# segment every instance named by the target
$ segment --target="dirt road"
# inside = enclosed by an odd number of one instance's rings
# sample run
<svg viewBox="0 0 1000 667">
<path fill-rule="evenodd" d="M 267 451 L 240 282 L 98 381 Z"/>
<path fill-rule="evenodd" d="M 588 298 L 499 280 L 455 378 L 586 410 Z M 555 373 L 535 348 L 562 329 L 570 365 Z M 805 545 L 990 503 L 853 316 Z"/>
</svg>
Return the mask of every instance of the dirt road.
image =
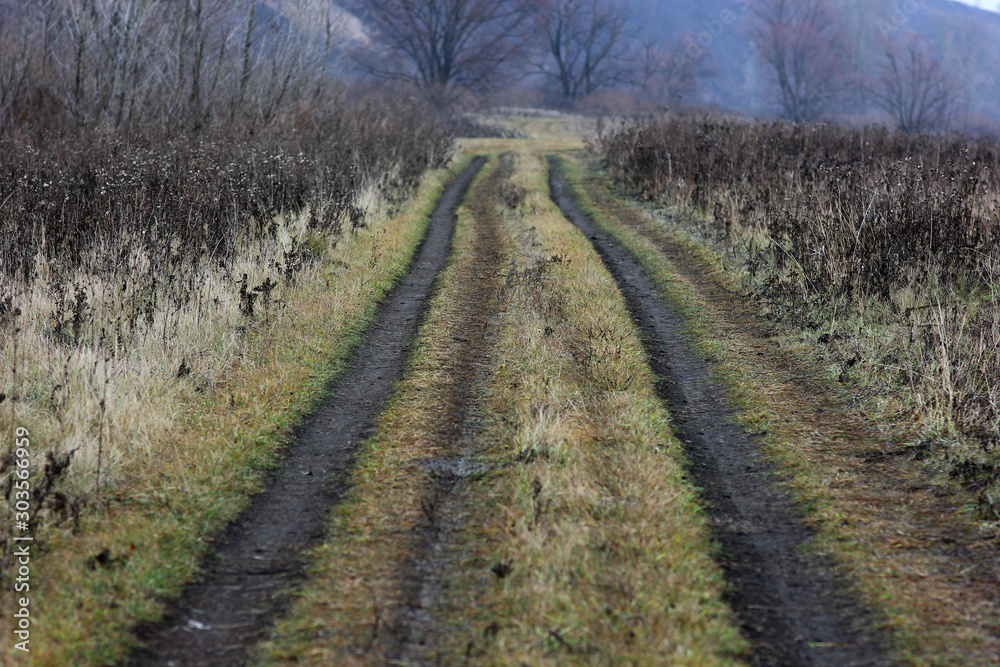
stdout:
<svg viewBox="0 0 1000 667">
<path fill-rule="evenodd" d="M 281 469 L 248 512 L 222 536 L 202 578 L 174 605 L 170 623 L 140 631 L 149 648 L 133 657 L 136 665 L 323 664 L 635 664 L 878 665 L 900 663 L 899 639 L 883 631 L 886 609 L 872 607 L 840 564 L 816 552 L 803 509 L 779 483 L 786 471 L 762 454 L 758 440 L 746 434 L 704 356 L 693 351 L 683 320 L 643 263 L 580 204 L 560 159 L 545 158 L 552 144 L 497 140 L 478 144 L 485 152 L 446 189 L 410 271 L 385 302 L 353 364 L 301 429 Z"/>
</svg>

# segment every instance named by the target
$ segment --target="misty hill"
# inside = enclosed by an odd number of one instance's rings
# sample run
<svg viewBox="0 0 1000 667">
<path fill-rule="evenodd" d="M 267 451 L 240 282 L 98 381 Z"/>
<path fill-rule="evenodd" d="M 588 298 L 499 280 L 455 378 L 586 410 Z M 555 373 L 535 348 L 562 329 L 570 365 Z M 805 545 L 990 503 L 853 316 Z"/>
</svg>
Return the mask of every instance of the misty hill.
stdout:
<svg viewBox="0 0 1000 667">
<path fill-rule="evenodd" d="M 980 118 L 1000 120 L 1000 15 L 949 0 L 832 0 L 843 22 L 852 53 L 845 58 L 857 64 L 856 71 L 871 74 L 879 69 L 883 63 L 882 40 L 885 35 L 896 37 L 914 31 L 931 41 L 946 67 L 965 90 L 965 98 L 959 106 L 967 110 L 966 128 L 975 126 Z M 656 38 L 674 43 L 683 53 L 705 53 L 705 71 L 697 90 L 686 99 L 687 103 L 764 116 L 776 113 L 765 70 L 755 56 L 747 29 L 756 0 L 623 0 L 639 29 L 638 39 Z M 328 0 L 263 0 L 263 6 L 290 21 L 319 43 L 323 37 L 315 18 L 320 7 L 351 7 L 354 13 L 339 15 L 340 35 L 355 44 L 364 40 L 364 0 L 335 3 Z M 841 117 L 867 120 L 879 115 L 858 95 L 838 112 Z"/>
<path fill-rule="evenodd" d="M 883 35 L 898 36 L 905 32 L 916 32 L 928 38 L 936 48 L 946 66 L 964 86 L 968 95 L 967 106 L 970 116 L 1000 117 L 1000 15 L 949 0 L 896 1 L 892 0 L 837 0 L 836 5 L 852 39 L 856 57 L 863 71 L 872 71 L 881 64 L 880 41 Z M 713 74 L 704 78 L 692 102 L 730 110 L 762 114 L 772 111 L 764 83 L 765 74 L 753 54 L 753 47 L 747 36 L 746 23 L 752 15 L 751 3 L 744 0 L 633 0 L 630 4 L 644 35 L 673 40 L 686 50 L 705 50 Z"/>
</svg>

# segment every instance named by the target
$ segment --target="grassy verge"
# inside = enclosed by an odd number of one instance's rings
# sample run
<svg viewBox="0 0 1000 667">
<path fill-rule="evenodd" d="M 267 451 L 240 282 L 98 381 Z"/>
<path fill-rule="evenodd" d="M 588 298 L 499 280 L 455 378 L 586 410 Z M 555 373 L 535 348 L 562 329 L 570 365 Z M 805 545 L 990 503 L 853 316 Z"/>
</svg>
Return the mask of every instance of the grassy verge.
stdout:
<svg viewBox="0 0 1000 667">
<path fill-rule="evenodd" d="M 439 371 L 454 343 L 454 326 L 463 318 L 452 306 L 468 283 L 470 215 L 499 215 L 510 266 L 498 284 L 497 311 L 491 321 L 492 368 L 472 399 L 486 418 L 467 444 L 484 469 L 458 492 L 463 527 L 447 566 L 449 586 L 435 618 L 438 641 L 427 654 L 443 664 L 722 664 L 736 661 L 745 647 L 720 596 L 723 581 L 712 559 L 704 519 L 683 476 L 680 445 L 670 436 L 669 418 L 654 394 L 652 381 L 622 299 L 588 242 L 563 218 L 547 196 L 546 165 L 541 155 L 522 143 L 509 180 L 500 179 L 491 193 L 485 173 L 472 190 L 473 202 L 462 210 L 454 257 L 442 281 L 409 371 L 356 473 L 351 497 L 336 511 L 330 543 L 318 551 L 314 574 L 288 618 L 280 624 L 262 659 L 266 664 L 370 664 L 385 660 L 394 640 L 385 627 L 400 599 L 400 576 L 412 554 L 414 529 L 424 521 L 428 477 L 420 462 L 439 454 L 432 437 L 447 379 Z"/>
<path fill-rule="evenodd" d="M 199 372 L 179 373 L 174 366 L 152 368 L 153 386 L 130 379 L 131 367 L 102 371 L 121 375 L 117 380 L 137 405 L 143 447 L 124 447 L 117 463 L 121 482 L 94 498 L 77 522 L 50 523 L 34 536 L 30 609 L 36 621 L 32 629 L 30 658 L 34 665 L 101 664 L 123 660 L 133 643 L 128 631 L 138 623 L 156 618 L 163 612 L 159 600 L 177 595 L 211 545 L 211 537 L 245 506 L 249 494 L 260 488 L 264 472 L 276 463 L 293 427 L 340 370 L 347 353 L 374 312 L 377 300 L 406 268 L 448 174 L 440 172 L 426 178 L 414 200 L 398 216 L 377 215 L 366 229 L 325 250 L 322 262 L 298 277 L 294 288 L 282 296 L 284 306 L 235 335 L 209 331 L 205 346 L 227 349 L 211 369 L 211 383 L 199 383 Z M 3 655 L 15 659 L 9 628 L 4 628 Z M 121 425 L 112 422 L 105 429 L 110 439 Z M 11 609 L 10 588 L 5 586 L 4 609 Z"/>
<path fill-rule="evenodd" d="M 698 118 L 670 116 L 619 128 L 596 141 L 614 179 L 649 201 L 697 209 L 681 223 L 732 256 L 744 273 L 743 286 L 773 319 L 802 329 L 803 339 L 823 350 L 830 377 L 850 387 L 858 398 L 917 433 L 913 448 L 974 491 L 982 515 L 1000 521 L 1000 264 L 997 253 L 1000 230 L 996 223 L 998 172 L 995 142 L 956 135 L 899 134 L 882 129 L 737 122 L 707 115 Z"/>
<path fill-rule="evenodd" d="M 716 363 L 716 376 L 725 385 L 747 429 L 760 434 L 768 453 L 788 476 L 788 486 L 799 499 L 818 535 L 814 547 L 833 556 L 870 606 L 882 617 L 905 659 L 914 664 L 954 664 L 991 662 L 999 654 L 995 630 L 1000 620 L 992 593 L 995 589 L 997 524 L 976 518 L 975 499 L 921 458 L 906 423 L 873 402 L 858 402 L 849 390 L 858 386 L 840 384 L 831 378 L 828 358 L 815 344 L 815 337 L 762 320 L 758 308 L 742 299 L 741 274 L 727 269 L 726 257 L 679 229 L 680 225 L 646 212 L 610 193 L 579 159 L 567 161 L 577 197 L 595 220 L 632 250 L 660 284 L 663 293 L 689 321 L 689 330 L 701 353 Z"/>
</svg>

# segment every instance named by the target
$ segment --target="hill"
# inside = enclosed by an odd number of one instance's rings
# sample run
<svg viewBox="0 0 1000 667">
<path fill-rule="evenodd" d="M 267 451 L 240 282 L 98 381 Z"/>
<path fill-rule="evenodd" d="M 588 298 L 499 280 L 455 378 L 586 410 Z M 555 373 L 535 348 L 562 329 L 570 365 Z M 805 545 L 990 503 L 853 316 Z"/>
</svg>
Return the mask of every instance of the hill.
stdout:
<svg viewBox="0 0 1000 667">
<path fill-rule="evenodd" d="M 893 0 L 834 0 L 853 42 L 854 57 L 864 71 L 872 71 L 880 62 L 879 44 L 883 35 L 897 36 L 906 32 L 916 32 L 928 38 L 936 48 L 946 66 L 964 86 L 967 95 L 966 106 L 971 117 L 982 116 L 1000 120 L 1000 86 L 995 75 L 1000 65 L 1000 15 L 949 0 L 928 0 L 921 2 L 897 2 Z M 632 0 L 631 7 L 645 35 L 673 40 L 688 50 L 705 50 L 713 74 L 704 78 L 693 103 L 762 115 L 770 111 L 763 73 L 754 56 L 753 46 L 747 36 L 746 25 L 752 14 L 752 4 L 744 0 Z M 855 114 L 865 109 L 853 109 Z"/>
<path fill-rule="evenodd" d="M 1000 121 L 1000 83 L 994 73 L 1000 70 L 1000 15 L 949 0 L 831 0 L 843 21 L 851 50 L 844 60 L 856 64 L 855 73 L 870 74 L 882 66 L 881 38 L 915 32 L 927 38 L 965 92 L 959 106 L 966 110 L 963 126 Z M 624 0 L 639 29 L 638 39 L 656 38 L 677 44 L 683 53 L 705 53 L 708 73 L 701 79 L 698 90 L 685 101 L 697 105 L 762 116 L 775 113 L 765 71 L 756 57 L 746 29 L 753 16 L 754 0 Z M 317 42 L 323 40 L 316 17 L 329 11 L 339 26 L 341 39 L 355 44 L 364 39 L 364 0 L 336 4 L 327 0 L 266 0 L 264 6 L 291 22 Z M 871 120 L 876 112 L 858 95 L 838 110 L 843 118 Z M 339 6 L 351 6 L 353 14 L 340 12 Z"/>
</svg>

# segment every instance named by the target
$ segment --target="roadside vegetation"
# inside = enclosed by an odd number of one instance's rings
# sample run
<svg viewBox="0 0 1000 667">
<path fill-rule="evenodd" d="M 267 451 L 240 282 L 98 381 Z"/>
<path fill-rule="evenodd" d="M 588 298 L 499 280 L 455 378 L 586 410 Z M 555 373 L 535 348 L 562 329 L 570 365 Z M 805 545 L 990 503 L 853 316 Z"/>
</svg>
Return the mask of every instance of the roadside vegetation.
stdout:
<svg viewBox="0 0 1000 667">
<path fill-rule="evenodd" d="M 13 502 L 16 428 L 30 432 L 30 523 L 17 536 L 31 535 L 31 614 L 31 659 L 37 664 L 103 664 L 126 656 L 132 628 L 163 613 L 162 600 L 177 594 L 220 528 L 232 519 L 276 461 L 292 427 L 335 374 L 381 295 L 406 268 L 453 152 L 452 133 L 424 107 L 336 81 L 327 65 L 337 28 L 330 15 L 308 19 L 326 29 L 318 43 L 251 2 L 245 7 L 195 0 L 182 3 L 39 3 L 2 9 L 5 32 L 0 45 L 3 79 L 0 107 L 0 388 L 0 514 L 8 518 L 0 528 L 3 652 L 11 656 Z"/>
<path fill-rule="evenodd" d="M 442 541 L 445 588 L 431 610 L 435 640 L 424 647 L 420 658 L 450 664 L 586 664 L 609 661 L 703 665 L 735 663 L 745 647 L 721 596 L 723 581 L 712 558 L 706 522 L 683 475 L 681 448 L 669 432 L 669 419 L 655 395 L 650 374 L 621 297 L 588 242 L 563 218 L 548 197 L 547 166 L 541 152 L 519 147 L 481 175 L 460 218 L 455 259 L 443 277 L 408 376 L 356 472 L 351 499 L 336 510 L 330 543 L 319 550 L 314 572 L 288 618 L 278 626 L 264 663 L 369 664 L 391 658 L 399 637 L 393 631 L 411 559 L 435 507 L 437 529 L 452 536 Z M 473 334 L 489 343 L 488 366 L 480 370 L 465 425 L 469 475 L 456 488 L 451 515 L 428 489 L 428 458 L 443 456 L 435 420 L 452 421 L 444 396 L 449 376 L 438 369 L 451 364 L 462 330 L 461 296 L 477 280 L 494 285 L 488 327 Z M 496 274 L 471 273 L 473 228 L 498 224 L 504 250 Z M 511 143 L 493 142 L 496 151 Z"/>
<path fill-rule="evenodd" d="M 798 316 L 761 297 L 741 263 L 741 256 L 712 224 L 712 218 L 683 200 L 660 199 L 653 203 L 635 201 L 636 190 L 609 187 L 597 166 L 582 159 L 568 161 L 577 199 L 602 226 L 636 254 L 659 283 L 664 295 L 685 318 L 696 348 L 715 365 L 715 372 L 737 410 L 744 428 L 761 440 L 765 454 L 780 467 L 779 479 L 803 507 L 806 520 L 818 532 L 810 548 L 830 556 L 847 583 L 862 596 L 902 658 L 912 664 L 960 664 L 994 662 L 1000 650 L 994 630 L 1000 620 L 996 607 L 997 521 L 984 513 L 977 489 L 951 474 L 948 461 L 925 450 L 921 422 L 895 413 L 892 401 L 870 393 L 869 381 L 848 366 L 849 376 L 842 378 L 843 363 L 816 341 L 824 333 L 803 325 Z"/>
<path fill-rule="evenodd" d="M 995 142 L 954 136 L 903 135 L 886 130 L 736 121 L 711 116 L 698 118 L 666 117 L 605 132 L 596 143 L 612 176 L 641 199 L 687 211 L 699 234 L 715 243 L 742 272 L 744 288 L 767 315 L 797 327 L 825 355 L 829 377 L 858 389 L 865 404 L 913 431 L 912 457 L 933 458 L 976 493 L 983 518 L 1000 519 L 1000 273 L 1000 228 L 997 224 L 1000 184 L 1000 157 Z"/>
<path fill-rule="evenodd" d="M 116 394 L 119 384 L 135 384 L 134 369 L 208 388 L 224 343 L 213 339 L 234 339 L 281 307 L 297 281 L 343 239 L 367 225 L 367 214 L 408 196 L 425 168 L 439 166 L 448 156 L 450 139 L 420 114 L 388 108 L 373 98 L 341 106 L 320 128 L 277 128 L 250 136 L 211 135 L 173 141 L 139 140 L 108 136 L 69 137 L 36 146 L 10 140 L 2 153 L 0 188 L 9 193 L 0 216 L 0 264 L 5 277 L 0 293 L 0 324 L 4 328 L 11 414 L 44 418 L 33 430 L 61 457 L 74 450 L 67 473 L 77 478 L 90 471 L 89 491 L 116 484 L 121 442 L 143 450 L 142 438 L 135 435 L 133 402 Z"/>
<path fill-rule="evenodd" d="M 249 142 L 234 149 L 200 144 L 196 162 L 175 145 L 145 154 L 145 172 L 129 150 L 107 151 L 127 181 L 85 162 L 87 153 L 68 153 L 62 174 L 57 160 L 17 176 L 38 187 L 17 187 L 12 197 L 42 202 L 51 190 L 109 203 L 108 208 L 68 208 L 64 216 L 79 215 L 77 224 L 63 226 L 48 207 L 18 209 L 2 221 L 25 243 L 8 247 L 4 267 L 27 267 L 7 275 L 2 340 L 5 383 L 0 411 L 6 435 L 14 425 L 30 429 L 32 459 L 33 613 L 46 620 L 32 632 L 32 657 L 40 664 L 87 664 L 122 658 L 131 641 L 127 630 L 162 613 L 161 600 L 177 594 L 220 528 L 232 519 L 275 461 L 294 424 L 334 376 L 381 295 L 405 269 L 444 177 L 440 172 L 413 192 L 420 170 L 447 156 L 448 138 L 417 116 L 404 117 L 369 100 L 352 111 L 393 118 L 390 132 L 343 124 L 344 137 L 327 136 L 310 159 L 301 153 L 271 153 Z M 328 139 L 352 152 L 356 164 L 320 162 L 319 154 Z M 411 151 L 412 163 L 389 163 L 389 146 Z M 246 150 L 238 164 L 217 161 L 219 151 Z M 14 462 L 8 451 L 3 468 L 8 489 Z M 10 610 L 12 585 L 5 581 L 4 607 Z M 410 185 L 385 177 L 398 169 Z M 102 199 L 100 188 L 114 191 L 113 199 Z M 365 141 L 381 153 L 362 153 Z M 5 523 L 4 543 L 13 536 Z M 48 245 L 63 234 L 69 241 Z M 5 155 L 13 162 L 25 154 Z"/>
</svg>

